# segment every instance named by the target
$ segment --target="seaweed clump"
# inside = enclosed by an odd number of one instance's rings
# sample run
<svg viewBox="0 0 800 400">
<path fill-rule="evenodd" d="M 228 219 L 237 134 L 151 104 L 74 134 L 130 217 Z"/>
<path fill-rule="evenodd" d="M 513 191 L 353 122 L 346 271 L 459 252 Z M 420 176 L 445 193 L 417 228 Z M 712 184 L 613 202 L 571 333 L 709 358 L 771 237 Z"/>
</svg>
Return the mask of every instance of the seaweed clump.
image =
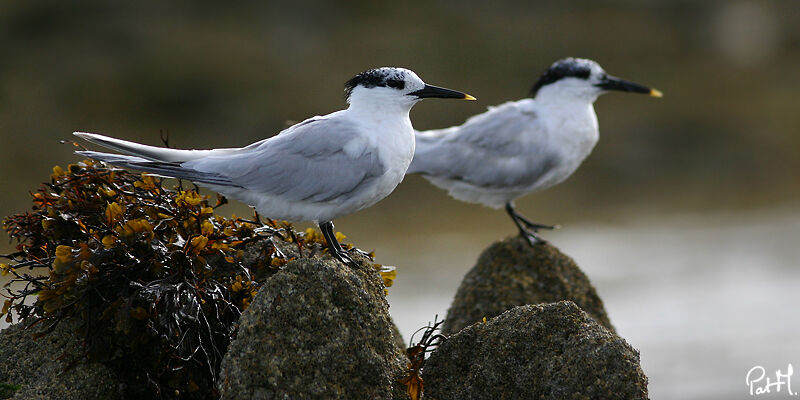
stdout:
<svg viewBox="0 0 800 400">
<path fill-rule="evenodd" d="M 408 363 L 405 376 L 400 379 L 400 383 L 406 386 L 406 392 L 411 400 L 418 400 L 422 397 L 424 390 L 424 382 L 421 373 L 424 367 L 428 355 L 436 350 L 440 345 L 446 341 L 448 337 L 446 335 L 439 333 L 444 320 L 438 321 L 436 316 L 433 323 L 419 329 L 412 335 L 410 346 L 405 350 L 410 362 Z M 422 338 L 415 344 L 413 344 L 414 337 L 418 332 L 422 332 Z"/>
<path fill-rule="evenodd" d="M 11 261 L 0 265 L 0 273 L 14 277 L 5 287 L 2 314 L 10 324 L 16 318 L 26 324 L 47 324 L 46 334 L 67 317 L 81 320 L 79 335 L 84 341 L 87 359 L 104 363 L 117 372 L 128 398 L 217 398 L 216 382 L 222 357 L 237 331 L 237 321 L 265 280 L 293 258 L 325 251 L 315 231 L 296 233 L 288 223 L 269 220 L 265 223 L 215 215 L 215 209 L 228 201 L 219 195 L 213 205 L 195 189 L 184 189 L 181 184 L 170 190 L 163 187 L 160 179 L 132 173 L 86 159 L 65 169 L 55 166 L 50 181 L 33 194 L 33 210 L 5 218 L 4 229 L 18 242 L 15 253 L 2 256 Z M 391 283 L 393 270 L 381 272 L 388 287 Z"/>
</svg>

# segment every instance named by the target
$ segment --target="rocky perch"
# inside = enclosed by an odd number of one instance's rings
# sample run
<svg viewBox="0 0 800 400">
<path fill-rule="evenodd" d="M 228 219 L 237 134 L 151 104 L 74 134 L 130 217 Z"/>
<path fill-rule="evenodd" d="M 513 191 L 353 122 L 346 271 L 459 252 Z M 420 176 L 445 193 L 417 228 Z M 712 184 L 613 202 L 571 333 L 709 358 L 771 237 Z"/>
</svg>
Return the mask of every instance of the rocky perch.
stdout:
<svg viewBox="0 0 800 400">
<path fill-rule="evenodd" d="M 406 399 L 405 388 L 398 382 L 405 374 L 408 359 L 395 336 L 396 329 L 389 315 L 384 283 L 372 264 L 364 260 L 355 267 L 345 266 L 325 255 L 291 261 L 267 280 L 239 321 L 237 337 L 229 346 L 221 365 L 219 388 L 222 399 Z M 129 398 L 125 385 L 110 369 L 101 363 L 87 361 L 81 347 L 83 342 L 78 333 L 80 325 L 78 320 L 64 320 L 53 331 L 38 338 L 44 330 L 45 322 L 25 330 L 26 322 L 16 324 L 0 332 L 0 381 L 20 388 L 0 398 L 25 399 L 106 399 Z M 170 398 L 207 398 L 207 396 L 185 393 L 168 393 Z"/>
<path fill-rule="evenodd" d="M 0 333 L 0 398 L 39 399 L 164 399 L 369 398 L 380 399 L 403 398 L 404 391 L 399 382 L 409 362 L 389 315 L 384 291 L 394 278 L 393 269 L 379 266 L 357 251 L 353 255 L 361 263 L 351 267 L 333 260 L 325 250 L 324 237 L 312 228 L 300 233 L 285 221 L 227 218 L 216 212 L 227 200 L 221 196 L 212 199 L 180 184 L 169 189 L 153 176 L 134 174 L 87 160 L 62 168 L 56 165 L 51 176 L 32 196 L 31 210 L 4 218 L 2 227 L 17 244 L 15 252 L 0 255 L 0 274 L 11 278 L 2 285 L 4 301 L 0 316 L 16 324 Z"/>
<path fill-rule="evenodd" d="M 586 277 L 570 259 L 548 244 L 531 248 L 517 237 L 491 245 L 464 279 L 448 315 L 447 330 L 452 334 L 433 351 L 426 362 L 416 367 L 424 381 L 424 398 L 434 400 L 478 398 L 592 399 L 647 399 L 647 378 L 640 369 L 638 352 L 613 332 L 602 303 Z M 222 359 L 217 386 L 221 399 L 408 399 L 407 387 L 399 382 L 409 376 L 409 360 L 398 341 L 396 329 L 388 313 L 383 281 L 372 264 L 359 255 L 360 265 L 348 267 L 319 252 L 311 257 L 297 257 L 269 276 L 238 321 L 238 331 Z M 31 335 L 42 332 L 44 323 L 26 330 L 23 322 L 0 332 L 0 381 L 13 389 L 1 398 L 26 399 L 86 399 L 131 398 L 124 382 L 105 364 L 87 361 L 82 355 L 77 321 L 65 320 L 52 332 L 34 340 Z M 210 398 L 189 391 L 169 393 L 167 398 Z"/>
<path fill-rule="evenodd" d="M 434 400 L 457 399 L 488 399 L 492 398 L 527 399 L 647 399 L 647 378 L 639 367 L 639 353 L 622 339 L 599 324 L 571 301 L 562 301 L 557 303 L 519 306 L 487 321 L 474 324 L 453 335 L 434 352 L 426 362 L 423 375 L 425 383 L 425 398 Z"/>
<path fill-rule="evenodd" d="M 570 300 L 610 331 L 614 332 L 602 302 L 589 280 L 572 259 L 550 244 L 538 244 L 532 248 L 519 235 L 493 244 L 480 255 L 476 265 L 467 273 L 458 290 L 448 312 L 443 329 L 443 333 L 452 334 L 484 318 L 492 318 L 516 306 Z"/>
<path fill-rule="evenodd" d="M 79 325 L 77 320 L 67 320 L 62 322 L 51 332 L 34 340 L 34 335 L 43 333 L 46 325 L 40 324 L 26 329 L 26 322 L 14 325 L 0 332 L 0 382 L 13 384 L 18 390 L 5 392 L 0 398 L 34 400 L 60 399 L 67 400 L 99 400 L 120 397 L 118 382 L 114 373 L 103 364 L 87 362 L 82 352 L 81 346 L 82 342 L 76 332 Z"/>
<path fill-rule="evenodd" d="M 269 279 L 240 319 L 239 331 L 223 360 L 220 376 L 220 388 L 223 399 L 292 399 L 296 398 L 343 399 L 388 399 L 405 397 L 398 381 L 403 376 L 408 359 L 402 348 L 398 347 L 383 291 L 384 287 L 380 277 L 371 265 L 363 263 L 351 269 L 334 260 L 302 259 L 290 263 L 282 270 Z"/>
<path fill-rule="evenodd" d="M 447 315 L 442 332 L 450 336 L 430 356 L 424 364 L 423 373 L 425 398 L 434 400 L 499 398 L 522 399 L 648 399 L 647 378 L 639 367 L 639 353 L 615 333 L 601 300 L 586 276 L 571 259 L 549 244 L 539 244 L 533 247 L 520 237 L 513 237 L 493 244 L 481 254 L 474 268 L 467 273 L 457 292 Z"/>
<path fill-rule="evenodd" d="M 647 378 L 640 369 L 638 352 L 614 333 L 602 304 L 593 287 L 571 259 L 549 244 L 532 248 L 517 237 L 490 245 L 461 284 L 447 318 L 445 331 L 452 333 L 430 356 L 422 369 L 425 399 L 512 398 L 561 399 L 647 399 Z M 381 276 L 365 258 L 355 267 L 345 266 L 324 254 L 292 260 L 268 277 L 238 322 L 238 332 L 223 358 L 217 386 L 222 399 L 368 398 L 373 399 L 408 399 L 406 387 L 398 381 L 409 376 L 409 362 L 389 314 Z M 23 322 L 0 332 L 0 382 L 20 388 L 1 397 L 17 399 L 97 399 L 130 397 L 119 377 L 102 363 L 88 362 L 82 355 L 77 321 L 65 320 L 52 332 L 34 340 L 31 335 L 42 332 L 44 323 L 26 330 Z M 176 392 L 174 398 L 185 398 Z"/>
</svg>

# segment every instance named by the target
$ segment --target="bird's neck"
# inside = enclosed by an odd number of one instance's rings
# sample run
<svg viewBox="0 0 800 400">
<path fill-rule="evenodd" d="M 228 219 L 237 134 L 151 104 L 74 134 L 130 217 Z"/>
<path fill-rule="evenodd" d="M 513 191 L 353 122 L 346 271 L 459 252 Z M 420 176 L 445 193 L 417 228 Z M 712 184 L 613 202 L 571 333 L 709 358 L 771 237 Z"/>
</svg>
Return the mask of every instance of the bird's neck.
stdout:
<svg viewBox="0 0 800 400">
<path fill-rule="evenodd" d="M 383 121 L 410 120 L 409 113 L 413 104 L 408 104 L 397 102 L 354 101 L 350 103 L 346 113 L 359 117 L 362 121 Z"/>
<path fill-rule="evenodd" d="M 589 96 L 582 94 L 547 91 L 544 91 L 537 94 L 532 103 L 535 104 L 536 108 L 542 111 L 553 120 L 558 120 L 564 118 L 574 118 L 581 121 L 581 123 L 586 123 L 585 119 L 596 120 L 593 105 L 596 96 Z"/>
<path fill-rule="evenodd" d="M 566 108 L 579 107 L 584 108 L 592 105 L 599 95 L 599 91 L 586 90 L 585 88 L 572 85 L 561 85 L 556 84 L 552 85 L 547 85 L 539 89 L 534 100 L 542 104 L 552 105 L 558 107 L 568 107 Z"/>
<path fill-rule="evenodd" d="M 542 92 L 532 99 L 527 99 L 528 105 L 537 115 L 541 115 L 541 123 L 545 124 L 550 132 L 557 132 L 556 136 L 562 140 L 573 144 L 587 154 L 599 138 L 599 130 L 597 118 L 593 105 L 593 98 L 587 98 L 583 96 L 574 96 L 562 93 Z"/>
<path fill-rule="evenodd" d="M 372 148 L 376 149 L 379 159 L 391 168 L 386 174 L 396 175 L 399 183 L 413 157 L 415 149 L 414 131 L 409 116 L 411 105 L 399 104 L 395 102 L 351 102 L 349 108 L 345 111 L 352 120 L 357 121 L 364 131 L 368 133 L 366 140 Z"/>
</svg>

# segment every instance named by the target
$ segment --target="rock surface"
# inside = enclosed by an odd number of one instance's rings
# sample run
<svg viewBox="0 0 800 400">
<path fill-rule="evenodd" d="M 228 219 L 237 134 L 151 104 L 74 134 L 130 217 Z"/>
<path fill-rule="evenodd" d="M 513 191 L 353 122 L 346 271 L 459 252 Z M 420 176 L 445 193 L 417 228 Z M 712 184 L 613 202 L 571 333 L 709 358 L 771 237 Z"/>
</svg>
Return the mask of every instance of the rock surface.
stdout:
<svg viewBox="0 0 800 400">
<path fill-rule="evenodd" d="M 563 301 L 557 303 L 516 307 L 486 322 L 474 324 L 460 331 L 440 346 L 427 360 L 423 373 L 426 400 L 465 399 L 647 399 L 647 379 L 640 368 L 638 352 L 618 336 L 600 325 L 572 302 Z"/>
<path fill-rule="evenodd" d="M 405 341 L 398 327 L 394 321 L 390 317 L 392 332 L 394 336 L 394 339 L 398 347 L 399 348 L 404 351 L 409 345 L 409 343 Z"/>
<path fill-rule="evenodd" d="M 602 302 L 588 279 L 571 258 L 563 254 L 555 247 L 549 244 L 538 244 L 532 248 L 519 235 L 493 244 L 481 254 L 476 264 L 467 274 L 461 284 L 449 309 L 443 328 L 443 333 L 452 334 L 471 324 L 486 318 L 492 318 L 513 307 L 528 304 L 550 303 L 565 300 L 572 301 L 594 318 L 602 325 L 614 332 Z"/>
<path fill-rule="evenodd" d="M 376 399 L 404 398 L 404 389 L 397 381 L 403 374 L 408 361 L 393 334 L 393 324 L 389 316 L 382 281 L 370 264 L 364 263 L 352 268 L 327 259 L 312 258 L 293 261 L 267 281 L 241 318 L 237 338 L 232 342 L 222 363 L 219 385 L 223 399 L 323 398 Z"/>
<path fill-rule="evenodd" d="M 27 330 L 23 329 L 23 323 L 16 324 L 0 332 L 0 382 L 22 386 L 10 399 L 43 399 L 83 400 L 119 398 L 117 381 L 112 371 L 100 363 L 85 363 L 81 357 L 82 352 L 81 343 L 75 332 L 78 322 L 73 320 L 65 320 L 58 325 L 54 331 L 37 339 L 33 339 L 32 334 L 40 332 L 45 328 L 44 322 Z"/>
</svg>

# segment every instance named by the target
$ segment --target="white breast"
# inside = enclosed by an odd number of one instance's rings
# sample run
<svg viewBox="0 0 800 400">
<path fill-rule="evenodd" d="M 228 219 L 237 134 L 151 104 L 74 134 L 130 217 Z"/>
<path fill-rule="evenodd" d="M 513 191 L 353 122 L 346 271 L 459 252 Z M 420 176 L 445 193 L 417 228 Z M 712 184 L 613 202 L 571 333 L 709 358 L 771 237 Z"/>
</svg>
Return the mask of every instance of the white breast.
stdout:
<svg viewBox="0 0 800 400">
<path fill-rule="evenodd" d="M 548 188 L 564 181 L 575 171 L 591 152 L 599 138 L 598 122 L 592 104 L 575 104 L 570 106 L 548 107 L 544 108 L 540 111 L 545 115 L 544 121 L 545 133 L 548 137 L 547 144 L 549 153 L 557 155 L 559 163 L 553 166 L 552 170 L 530 188 L 530 192 Z"/>
<path fill-rule="evenodd" d="M 384 119 L 373 129 L 374 134 L 370 136 L 371 145 L 378 151 L 379 158 L 387 170 L 383 178 L 377 181 L 376 196 L 380 196 L 375 202 L 390 194 L 403 179 L 414 155 L 415 147 L 414 131 L 410 120 L 407 115 L 401 118 Z"/>
</svg>

